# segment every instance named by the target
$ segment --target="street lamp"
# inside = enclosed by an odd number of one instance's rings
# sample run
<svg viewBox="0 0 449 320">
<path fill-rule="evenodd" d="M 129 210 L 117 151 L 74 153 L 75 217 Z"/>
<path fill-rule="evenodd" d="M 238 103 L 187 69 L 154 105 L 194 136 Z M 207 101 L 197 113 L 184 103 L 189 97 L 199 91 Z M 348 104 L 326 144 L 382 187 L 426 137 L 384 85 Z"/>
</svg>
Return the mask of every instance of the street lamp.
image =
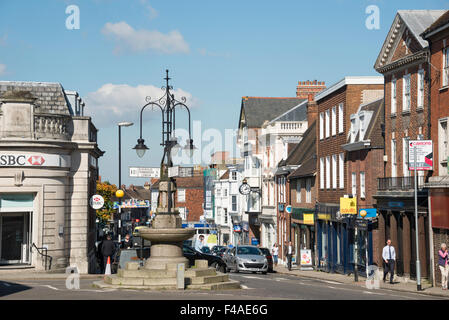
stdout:
<svg viewBox="0 0 449 320">
<path fill-rule="evenodd" d="M 118 185 L 119 191 L 120 191 L 124 192 L 121 190 L 122 183 L 121 185 L 121 127 L 128 127 L 133 125 L 133 123 L 131 122 L 122 122 L 118 123 L 118 134 L 119 146 L 119 150 L 118 155 L 119 153 L 119 159 L 118 170 L 119 170 L 118 174 L 118 178 L 119 182 Z M 118 208 L 119 217 L 118 215 L 119 224 L 118 228 L 119 228 L 118 236 L 118 240 L 121 241 L 121 206 L 122 202 L 121 197 L 123 198 L 123 193 L 122 196 L 118 198 L 120 199 L 119 204 L 119 210 Z"/>
<path fill-rule="evenodd" d="M 176 138 L 173 134 L 176 128 L 176 107 L 183 107 L 188 111 L 189 138 L 187 144 L 184 148 L 189 155 L 193 155 L 194 150 L 196 149 L 191 138 L 191 118 L 190 111 L 186 104 L 186 98 L 182 96 L 181 101 L 176 100 L 174 96 L 170 91 L 174 88 L 169 85 L 169 81 L 168 70 L 166 70 L 166 77 L 163 79 L 166 80 L 166 84 L 161 90 L 165 90 L 165 94 L 157 100 L 151 101 L 150 97 L 146 98 L 147 103 L 141 108 L 140 115 L 140 137 L 137 141 L 137 145 L 133 148 L 139 157 L 143 157 L 144 153 L 149 148 L 143 143 L 145 142 L 142 136 L 142 117 L 144 109 L 149 106 L 153 107 L 157 107 L 161 110 L 162 116 L 162 141 L 160 145 L 164 147 L 164 153 L 161 162 L 161 181 L 168 181 L 167 196 L 168 199 L 167 204 L 168 214 L 172 213 L 172 206 L 173 202 L 171 194 L 171 186 L 173 182 L 173 178 L 168 176 L 168 168 L 173 166 L 172 155 L 178 153 L 181 147 L 178 143 Z"/>
</svg>

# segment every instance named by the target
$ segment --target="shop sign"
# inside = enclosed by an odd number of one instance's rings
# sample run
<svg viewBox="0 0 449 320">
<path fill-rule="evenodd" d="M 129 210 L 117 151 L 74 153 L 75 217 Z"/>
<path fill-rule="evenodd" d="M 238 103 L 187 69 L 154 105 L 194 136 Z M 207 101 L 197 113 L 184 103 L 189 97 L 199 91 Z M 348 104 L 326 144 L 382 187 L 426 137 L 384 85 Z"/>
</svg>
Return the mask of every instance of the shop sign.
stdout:
<svg viewBox="0 0 449 320">
<path fill-rule="evenodd" d="M 396 202 L 390 201 L 389 203 L 388 201 L 388 206 L 391 207 L 403 208 L 404 207 L 404 203 L 402 202 Z"/>
<path fill-rule="evenodd" d="M 376 218 L 377 216 L 377 209 L 373 208 L 363 208 L 359 210 L 358 218 L 366 218 L 364 219 Z M 365 216 L 364 217 L 361 215 L 365 214 Z"/>
<path fill-rule="evenodd" d="M 235 224 L 233 227 L 234 232 L 240 233 L 241 231 L 242 233 L 242 229 L 240 225 L 239 224 Z"/>
<path fill-rule="evenodd" d="M 150 203 L 149 200 L 142 200 L 132 199 L 128 199 L 123 201 L 122 202 L 121 208 L 148 208 L 150 207 Z M 118 209 L 119 207 L 119 202 L 114 202 L 113 207 L 114 209 Z"/>
<path fill-rule="evenodd" d="M 71 158 L 67 155 L 46 154 L 38 153 L 6 153 L 2 152 L 4 153 L 0 153 L 0 167 L 26 167 L 24 166 L 33 167 L 70 167 L 70 162 Z"/>
<path fill-rule="evenodd" d="M 285 211 L 289 214 L 293 213 L 292 212 L 292 207 L 293 206 L 289 205 L 285 207 Z"/>
<path fill-rule="evenodd" d="M 249 226 L 248 222 L 245 222 L 245 221 L 241 223 L 242 227 L 242 229 L 244 232 L 248 232 L 249 230 Z"/>
<path fill-rule="evenodd" d="M 356 227 L 362 230 L 367 230 L 368 226 L 368 220 L 362 219 L 357 218 L 356 221 Z"/>
<path fill-rule="evenodd" d="M 300 255 L 301 259 L 300 261 L 301 267 L 308 267 L 312 266 L 312 253 L 310 249 L 304 249 L 300 250 Z"/>
<path fill-rule="evenodd" d="M 102 208 L 104 204 L 104 198 L 100 195 L 93 195 L 90 199 L 90 205 L 93 209 L 97 210 Z"/>
<path fill-rule="evenodd" d="M 415 170 L 415 160 L 414 151 L 416 147 L 416 171 L 426 171 L 433 170 L 433 145 L 432 140 L 409 140 L 409 170 Z"/>
<path fill-rule="evenodd" d="M 356 198 L 346 198 L 342 197 L 341 199 L 340 197 L 340 213 L 343 214 L 357 214 L 357 202 Z"/>
<path fill-rule="evenodd" d="M 312 213 L 304 213 L 303 216 L 303 223 L 305 224 L 314 225 L 314 214 Z"/>
</svg>

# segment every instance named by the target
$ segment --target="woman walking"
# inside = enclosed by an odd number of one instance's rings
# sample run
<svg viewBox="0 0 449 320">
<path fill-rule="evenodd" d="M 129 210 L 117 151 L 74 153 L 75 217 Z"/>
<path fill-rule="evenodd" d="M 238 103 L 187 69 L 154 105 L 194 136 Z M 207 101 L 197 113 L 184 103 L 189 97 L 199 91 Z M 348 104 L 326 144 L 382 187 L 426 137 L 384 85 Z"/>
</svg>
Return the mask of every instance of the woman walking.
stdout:
<svg viewBox="0 0 449 320">
<path fill-rule="evenodd" d="M 448 284 L 448 275 L 449 269 L 448 260 L 449 260 L 447 247 L 445 243 L 441 243 L 441 248 L 439 251 L 439 266 L 442 276 L 442 288 L 443 290 L 447 290 Z"/>
<path fill-rule="evenodd" d="M 278 257 L 279 249 L 276 243 L 275 243 L 272 249 L 272 253 L 274 265 L 277 266 L 278 262 Z"/>
</svg>

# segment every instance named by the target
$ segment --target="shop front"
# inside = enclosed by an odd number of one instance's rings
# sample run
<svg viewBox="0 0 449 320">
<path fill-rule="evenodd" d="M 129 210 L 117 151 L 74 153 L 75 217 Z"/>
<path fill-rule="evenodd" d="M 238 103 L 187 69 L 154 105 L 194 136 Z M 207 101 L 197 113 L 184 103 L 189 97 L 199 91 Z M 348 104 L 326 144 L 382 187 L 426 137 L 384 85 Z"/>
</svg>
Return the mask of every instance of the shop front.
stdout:
<svg viewBox="0 0 449 320">
<path fill-rule="evenodd" d="M 298 208 L 292 207 L 292 227 L 293 237 L 292 241 L 295 248 L 295 253 L 296 261 L 298 261 L 298 266 L 300 260 L 301 250 L 311 250 L 312 261 L 315 261 L 315 237 L 314 214 L 314 209 L 306 208 Z"/>
</svg>

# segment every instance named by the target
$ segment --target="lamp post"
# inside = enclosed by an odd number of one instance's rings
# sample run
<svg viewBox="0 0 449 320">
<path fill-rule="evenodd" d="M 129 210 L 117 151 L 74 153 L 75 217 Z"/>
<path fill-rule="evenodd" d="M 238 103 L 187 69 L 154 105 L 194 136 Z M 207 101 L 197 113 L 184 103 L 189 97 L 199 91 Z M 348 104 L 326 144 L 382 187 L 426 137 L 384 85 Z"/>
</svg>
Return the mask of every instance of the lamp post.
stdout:
<svg viewBox="0 0 449 320">
<path fill-rule="evenodd" d="M 190 111 L 186 104 L 186 98 L 182 96 L 181 101 L 176 100 L 174 96 L 170 91 L 174 88 L 169 85 L 169 81 L 168 70 L 166 70 L 166 77 L 163 79 L 166 80 L 166 85 L 161 89 L 165 90 L 165 94 L 160 98 L 152 102 L 150 97 L 146 97 L 148 103 L 143 106 L 140 112 L 140 137 L 137 141 L 137 145 L 133 148 L 139 157 L 142 157 L 149 148 L 145 145 L 145 141 L 142 137 L 142 115 L 145 108 L 149 106 L 153 107 L 157 107 L 161 110 L 162 116 L 162 141 L 160 145 L 164 147 L 164 151 L 161 163 L 161 169 L 160 173 L 161 182 L 167 182 L 167 203 L 160 203 L 164 201 L 160 195 L 159 197 L 159 206 L 167 208 L 167 214 L 173 213 L 173 203 L 171 187 L 173 183 L 173 177 L 168 177 L 168 168 L 173 166 L 172 157 L 172 153 L 177 153 L 181 148 L 173 134 L 176 127 L 176 107 L 183 107 L 188 111 L 189 133 L 189 138 L 185 147 L 183 148 L 189 157 L 193 156 L 193 153 L 196 148 L 193 144 L 193 140 L 191 138 L 191 122 Z"/>
<path fill-rule="evenodd" d="M 118 191 L 122 191 L 123 192 L 121 189 L 122 184 L 121 183 L 121 127 L 128 127 L 133 125 L 133 123 L 131 122 L 121 122 L 119 123 L 118 124 L 118 135 L 119 149 L 118 156 L 119 154 L 118 173 L 118 182 L 119 180 L 118 187 Z M 124 194 L 122 194 L 119 196 L 116 194 L 117 197 L 119 197 L 118 220 L 118 240 L 120 243 L 121 239 L 121 212 L 122 198 Z"/>
</svg>

